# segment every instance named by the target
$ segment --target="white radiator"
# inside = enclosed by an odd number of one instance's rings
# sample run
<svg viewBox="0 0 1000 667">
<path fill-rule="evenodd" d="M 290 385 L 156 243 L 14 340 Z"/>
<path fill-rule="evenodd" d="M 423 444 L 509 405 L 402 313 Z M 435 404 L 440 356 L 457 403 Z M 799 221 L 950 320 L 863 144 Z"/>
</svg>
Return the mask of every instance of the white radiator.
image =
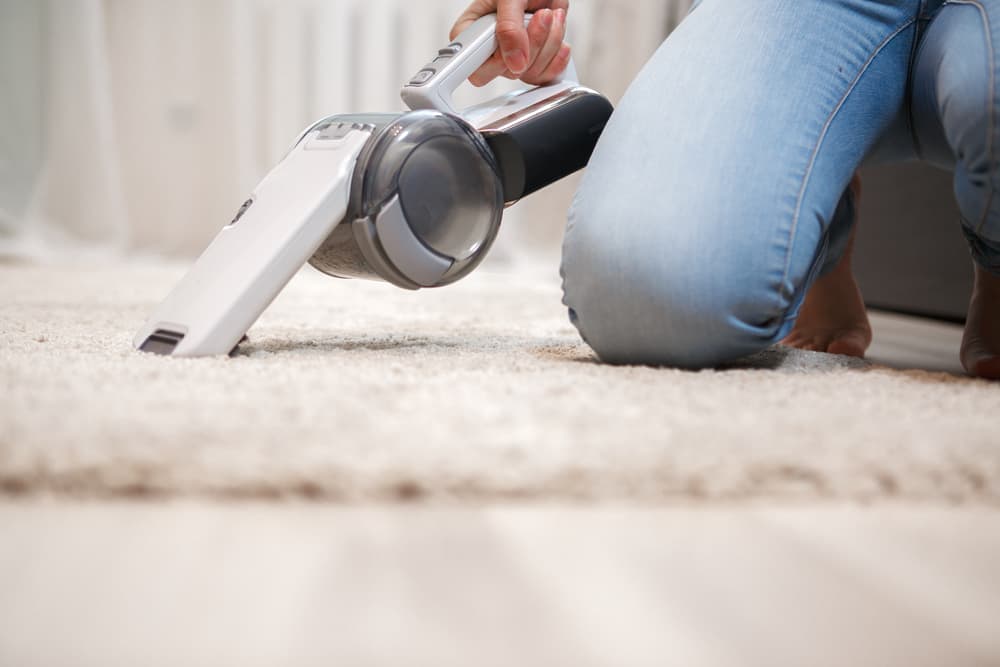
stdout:
<svg viewBox="0 0 1000 667">
<path fill-rule="evenodd" d="M 449 40 L 448 31 L 468 0 L 254 0 L 243 48 L 251 52 L 261 77 L 252 91 L 261 112 L 271 159 L 286 149 L 288 139 L 302 125 L 319 116 L 332 113 L 403 110 L 398 89 Z M 574 39 L 587 40 L 592 3 L 580 1 L 569 14 Z M 459 95 L 459 101 L 479 101 L 514 85 L 503 80 L 478 92 L 468 85 Z"/>
</svg>

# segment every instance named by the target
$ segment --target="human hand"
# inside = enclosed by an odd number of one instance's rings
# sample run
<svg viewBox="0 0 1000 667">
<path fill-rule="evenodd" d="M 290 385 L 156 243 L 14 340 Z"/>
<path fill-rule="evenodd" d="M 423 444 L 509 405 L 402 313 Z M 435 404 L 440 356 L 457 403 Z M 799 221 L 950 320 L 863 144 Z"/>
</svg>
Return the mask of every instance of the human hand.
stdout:
<svg viewBox="0 0 1000 667">
<path fill-rule="evenodd" d="M 482 86 L 499 76 L 521 80 L 533 85 L 548 84 L 567 68 L 570 57 L 570 46 L 564 42 L 566 31 L 566 17 L 569 7 L 569 0 L 475 0 L 458 19 L 451 32 L 451 40 L 480 17 L 494 12 L 498 14 L 497 31 L 499 50 L 478 70 L 469 79 L 473 85 Z M 534 15 L 527 29 L 524 24 L 525 11 L 533 11 Z"/>
</svg>

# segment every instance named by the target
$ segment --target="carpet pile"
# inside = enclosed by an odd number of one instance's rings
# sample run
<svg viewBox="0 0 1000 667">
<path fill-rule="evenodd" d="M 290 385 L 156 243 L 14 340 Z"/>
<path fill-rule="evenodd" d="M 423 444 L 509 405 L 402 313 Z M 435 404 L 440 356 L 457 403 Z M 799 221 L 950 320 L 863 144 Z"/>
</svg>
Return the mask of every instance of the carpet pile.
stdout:
<svg viewBox="0 0 1000 667">
<path fill-rule="evenodd" d="M 944 373 L 892 369 L 863 361 L 778 347 L 724 369 L 697 371 L 599 365 L 567 321 L 555 271 L 486 269 L 447 289 L 409 293 L 383 284 L 331 280 L 308 269 L 299 274 L 250 332 L 250 339 L 232 359 L 174 359 L 134 352 L 130 340 L 144 318 L 185 271 L 179 264 L 113 263 L 102 266 L 0 265 L 0 491 L 8 495 L 49 494 L 78 497 L 194 496 L 228 498 L 302 497 L 341 501 L 623 500 L 645 502 L 696 502 L 764 499 L 1000 503 L 1000 385 Z"/>
</svg>

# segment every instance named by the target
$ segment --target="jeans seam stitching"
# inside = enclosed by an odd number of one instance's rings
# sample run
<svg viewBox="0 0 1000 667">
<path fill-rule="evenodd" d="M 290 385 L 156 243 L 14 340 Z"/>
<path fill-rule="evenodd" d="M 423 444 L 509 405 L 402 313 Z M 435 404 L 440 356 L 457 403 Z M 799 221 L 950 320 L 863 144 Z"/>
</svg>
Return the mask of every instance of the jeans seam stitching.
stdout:
<svg viewBox="0 0 1000 667">
<path fill-rule="evenodd" d="M 827 118 L 817 140 L 808 164 L 797 199 L 795 210 L 789 236 L 781 282 L 782 289 L 787 282 L 791 263 L 793 241 L 800 219 L 803 202 L 817 158 L 832 124 L 842 109 L 848 98 L 855 89 L 877 56 L 899 35 L 915 23 L 916 18 L 911 18 L 888 35 L 872 52 Z"/>
<path fill-rule="evenodd" d="M 922 27 L 925 31 L 931 19 L 921 16 L 916 25 L 917 29 L 908 64 L 905 99 L 907 128 L 918 160 L 924 160 L 923 147 L 917 131 L 914 111 L 915 65 L 921 54 L 925 43 L 920 39 Z M 921 27 L 921 22 L 927 25 Z"/>
<path fill-rule="evenodd" d="M 976 7 L 982 17 L 984 37 L 987 49 L 987 58 L 989 66 L 989 93 L 987 101 L 987 113 L 988 123 L 987 136 L 990 168 L 995 169 L 995 148 L 994 144 L 996 95 L 995 60 L 991 28 L 988 13 L 980 0 L 951 0 L 951 4 L 959 4 Z M 974 228 L 975 234 L 981 234 L 985 228 L 993 202 L 995 191 L 994 183 L 991 182 L 989 195 L 980 221 Z"/>
</svg>

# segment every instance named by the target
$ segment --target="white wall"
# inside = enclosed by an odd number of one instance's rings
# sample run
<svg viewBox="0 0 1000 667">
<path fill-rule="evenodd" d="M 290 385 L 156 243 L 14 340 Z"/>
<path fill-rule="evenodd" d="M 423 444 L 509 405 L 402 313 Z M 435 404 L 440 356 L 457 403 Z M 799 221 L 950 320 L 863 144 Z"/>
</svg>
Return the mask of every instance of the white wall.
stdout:
<svg viewBox="0 0 1000 667">
<path fill-rule="evenodd" d="M 0 251 L 17 252 L 82 241 L 123 249 L 182 255 L 198 253 L 305 124 L 330 113 L 402 110 L 397 89 L 448 37 L 448 29 L 467 0 L 123 0 L 0 0 L 0 213 Z M 616 99 L 686 5 L 688 0 L 576 0 L 570 12 L 572 39 L 583 81 Z M 521 203 L 508 213 L 501 252 L 549 252 L 557 247 L 573 183 L 566 183 Z"/>
</svg>

